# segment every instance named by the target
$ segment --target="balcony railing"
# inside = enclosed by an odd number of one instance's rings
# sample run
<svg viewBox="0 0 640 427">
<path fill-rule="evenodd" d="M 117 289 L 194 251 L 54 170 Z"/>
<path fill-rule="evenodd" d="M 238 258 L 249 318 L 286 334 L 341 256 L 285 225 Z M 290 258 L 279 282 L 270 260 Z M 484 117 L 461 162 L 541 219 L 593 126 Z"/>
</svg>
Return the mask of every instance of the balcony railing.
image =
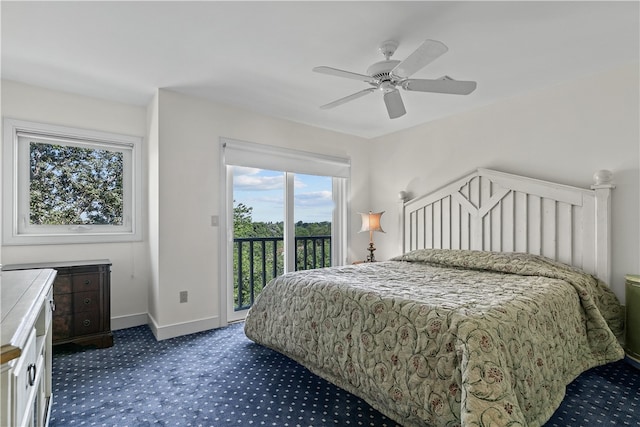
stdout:
<svg viewBox="0 0 640 427">
<path fill-rule="evenodd" d="M 251 237 L 249 238 L 234 238 L 234 306 L 236 311 L 250 308 L 261 290 L 270 280 L 284 272 L 284 237 Z M 331 265 L 331 236 L 305 236 L 295 237 L 296 252 L 295 257 L 295 271 L 327 267 Z"/>
</svg>

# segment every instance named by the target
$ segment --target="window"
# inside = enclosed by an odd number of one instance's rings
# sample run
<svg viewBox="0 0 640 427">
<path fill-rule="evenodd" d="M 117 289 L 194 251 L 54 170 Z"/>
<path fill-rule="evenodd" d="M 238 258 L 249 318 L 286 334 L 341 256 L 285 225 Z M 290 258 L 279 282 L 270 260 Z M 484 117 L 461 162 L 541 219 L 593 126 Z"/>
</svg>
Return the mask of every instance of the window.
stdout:
<svg viewBox="0 0 640 427">
<path fill-rule="evenodd" d="M 3 235 L 5 244 L 45 244 L 114 242 L 140 240 L 141 138 L 15 120 L 4 119 L 4 206 Z"/>
</svg>

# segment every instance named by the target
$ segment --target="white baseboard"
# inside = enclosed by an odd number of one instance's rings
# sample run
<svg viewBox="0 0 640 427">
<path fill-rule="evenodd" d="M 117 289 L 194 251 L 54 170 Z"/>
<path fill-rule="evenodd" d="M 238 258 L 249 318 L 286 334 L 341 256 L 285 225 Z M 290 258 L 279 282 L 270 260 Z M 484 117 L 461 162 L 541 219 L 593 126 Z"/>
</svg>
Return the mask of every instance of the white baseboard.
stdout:
<svg viewBox="0 0 640 427">
<path fill-rule="evenodd" d="M 129 328 L 143 325 L 147 325 L 149 323 L 148 314 L 146 313 L 135 314 L 115 317 L 111 317 L 111 330 L 116 330 Z"/>
<path fill-rule="evenodd" d="M 154 318 L 148 313 L 148 324 L 154 335 L 158 341 L 162 340 L 204 331 L 221 327 L 220 326 L 220 320 L 218 316 L 186 322 L 160 326 Z"/>
</svg>

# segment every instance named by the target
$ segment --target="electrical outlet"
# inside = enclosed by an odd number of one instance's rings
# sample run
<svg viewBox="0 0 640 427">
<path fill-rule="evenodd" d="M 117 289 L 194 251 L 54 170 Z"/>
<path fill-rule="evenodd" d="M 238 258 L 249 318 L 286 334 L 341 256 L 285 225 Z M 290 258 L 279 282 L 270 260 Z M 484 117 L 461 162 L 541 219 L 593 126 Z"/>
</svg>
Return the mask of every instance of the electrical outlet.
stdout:
<svg viewBox="0 0 640 427">
<path fill-rule="evenodd" d="M 180 294 L 180 303 L 187 303 L 188 301 L 188 291 L 180 291 L 179 296 Z"/>
</svg>

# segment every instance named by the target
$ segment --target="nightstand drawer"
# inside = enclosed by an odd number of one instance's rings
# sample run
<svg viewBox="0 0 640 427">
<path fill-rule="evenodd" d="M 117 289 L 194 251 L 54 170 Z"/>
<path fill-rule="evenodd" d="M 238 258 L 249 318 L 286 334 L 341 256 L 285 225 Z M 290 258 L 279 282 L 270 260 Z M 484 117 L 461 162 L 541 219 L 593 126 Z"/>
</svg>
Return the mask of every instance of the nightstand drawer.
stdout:
<svg viewBox="0 0 640 427">
<path fill-rule="evenodd" d="M 100 317 L 99 313 L 87 311 L 87 312 L 76 314 L 74 317 L 74 335 L 77 336 L 92 334 L 100 331 Z"/>
<path fill-rule="evenodd" d="M 79 292 L 73 294 L 73 313 L 79 313 L 89 311 L 100 311 L 100 304 L 99 293 L 96 291 L 91 291 L 89 292 Z"/>
<path fill-rule="evenodd" d="M 97 291 L 100 287 L 100 275 L 95 273 L 91 273 L 87 274 L 74 275 L 72 276 L 73 292 Z"/>
</svg>

